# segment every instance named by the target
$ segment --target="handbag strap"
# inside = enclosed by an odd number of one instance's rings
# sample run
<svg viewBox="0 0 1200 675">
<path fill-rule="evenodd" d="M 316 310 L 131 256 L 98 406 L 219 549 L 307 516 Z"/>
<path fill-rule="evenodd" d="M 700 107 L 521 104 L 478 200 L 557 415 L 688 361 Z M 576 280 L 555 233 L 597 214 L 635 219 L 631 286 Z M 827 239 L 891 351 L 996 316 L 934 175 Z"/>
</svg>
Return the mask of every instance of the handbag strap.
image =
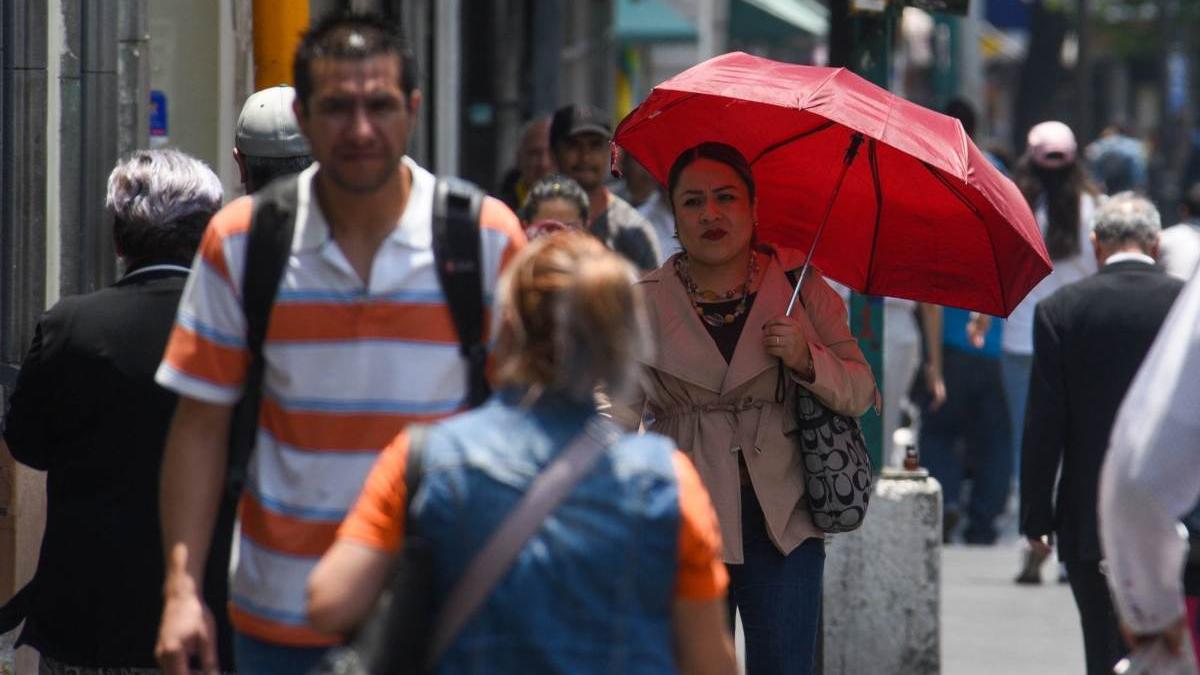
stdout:
<svg viewBox="0 0 1200 675">
<path fill-rule="evenodd" d="M 619 437 L 619 431 L 612 422 L 599 417 L 592 417 L 584 428 L 558 456 L 538 475 L 512 512 L 501 524 L 471 561 L 462 577 L 453 588 L 437 617 L 427 666 L 432 667 L 511 567 L 520 551 L 549 515 L 565 498 L 571 490 L 589 471 L 601 455 Z"/>
</svg>

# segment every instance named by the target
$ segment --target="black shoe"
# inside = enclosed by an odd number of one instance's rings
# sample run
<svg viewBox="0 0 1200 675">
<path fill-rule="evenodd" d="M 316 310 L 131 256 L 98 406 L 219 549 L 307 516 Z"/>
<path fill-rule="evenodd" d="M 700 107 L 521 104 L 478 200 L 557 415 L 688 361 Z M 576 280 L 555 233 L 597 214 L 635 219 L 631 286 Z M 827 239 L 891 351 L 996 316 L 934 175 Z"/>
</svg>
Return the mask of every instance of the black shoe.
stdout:
<svg viewBox="0 0 1200 675">
<path fill-rule="evenodd" d="M 1015 579 L 1016 584 L 1031 585 L 1038 585 L 1042 583 L 1041 574 L 1041 568 L 1049 554 L 1040 554 L 1036 553 L 1031 549 L 1027 549 L 1024 553 L 1024 561 L 1019 574 Z"/>
<path fill-rule="evenodd" d="M 950 544 L 960 520 L 960 514 L 956 511 L 945 511 L 943 517 L 943 528 L 942 539 L 944 544 Z"/>
</svg>

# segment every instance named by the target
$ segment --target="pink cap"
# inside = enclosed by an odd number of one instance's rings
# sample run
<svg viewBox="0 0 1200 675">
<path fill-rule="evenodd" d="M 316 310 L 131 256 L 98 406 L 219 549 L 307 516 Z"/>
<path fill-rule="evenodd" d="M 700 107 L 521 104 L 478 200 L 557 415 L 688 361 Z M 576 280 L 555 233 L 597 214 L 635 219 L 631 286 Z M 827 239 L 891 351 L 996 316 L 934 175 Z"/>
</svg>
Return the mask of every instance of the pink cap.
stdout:
<svg viewBox="0 0 1200 675">
<path fill-rule="evenodd" d="M 1058 121 L 1047 121 L 1038 124 L 1031 128 L 1028 134 L 1027 141 L 1028 149 L 1035 164 L 1043 168 L 1051 169 L 1060 168 L 1073 162 L 1076 156 L 1077 146 L 1075 136 L 1067 125 Z"/>
</svg>

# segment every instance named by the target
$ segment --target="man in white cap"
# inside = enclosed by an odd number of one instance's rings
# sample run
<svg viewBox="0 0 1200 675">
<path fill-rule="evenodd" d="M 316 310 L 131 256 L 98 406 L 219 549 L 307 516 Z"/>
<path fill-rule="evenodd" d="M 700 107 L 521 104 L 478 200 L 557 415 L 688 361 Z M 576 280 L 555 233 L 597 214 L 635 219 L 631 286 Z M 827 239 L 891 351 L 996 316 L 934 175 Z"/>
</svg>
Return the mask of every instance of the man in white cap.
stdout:
<svg viewBox="0 0 1200 675">
<path fill-rule="evenodd" d="M 286 84 L 257 91 L 246 99 L 238 119 L 233 155 L 239 169 L 240 179 L 247 194 L 252 194 L 278 177 L 297 173 L 308 167 L 313 161 L 308 142 L 299 129 L 293 110 L 295 90 Z"/>
</svg>

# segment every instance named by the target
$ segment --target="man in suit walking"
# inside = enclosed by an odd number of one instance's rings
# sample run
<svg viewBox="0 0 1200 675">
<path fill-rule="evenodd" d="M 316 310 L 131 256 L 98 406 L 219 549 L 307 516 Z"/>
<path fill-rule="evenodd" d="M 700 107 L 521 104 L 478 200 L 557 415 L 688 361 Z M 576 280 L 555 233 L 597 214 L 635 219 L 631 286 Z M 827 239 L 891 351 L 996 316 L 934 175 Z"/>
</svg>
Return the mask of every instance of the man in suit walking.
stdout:
<svg viewBox="0 0 1200 675">
<path fill-rule="evenodd" d="M 1126 191 L 1109 199 L 1097 214 L 1091 239 L 1100 269 L 1096 275 L 1066 286 L 1036 306 L 1034 329 L 1034 361 L 1021 457 L 1021 531 L 1035 551 L 1048 552 L 1051 535 L 1056 536 L 1059 557 L 1065 564 L 1082 623 L 1088 675 L 1108 674 L 1125 651 L 1102 569 L 1096 512 L 1098 483 L 1113 421 L 1124 395 L 1183 284 L 1155 264 L 1161 225 L 1159 213 L 1148 200 Z"/>
<path fill-rule="evenodd" d="M 114 218 L 113 245 L 126 271 L 115 285 L 85 295 L 63 298 L 40 319 L 31 348 L 23 362 L 5 421 L 4 436 L 16 461 L 47 472 L 47 522 L 34 579 L 0 610 L 0 633 L 26 621 L 19 640 L 41 654 L 41 674 L 139 671 L 155 667 L 154 651 L 164 575 L 159 527 L 159 474 L 164 438 L 178 397 L 153 382 L 191 265 L 207 221 L 221 207 L 222 187 L 216 175 L 200 161 L 173 149 L 137 151 L 117 165 L 109 177 L 106 206 Z M 207 589 L 214 602 L 222 600 L 218 586 Z M 222 666 L 231 672 L 233 659 L 227 654 Z"/>
</svg>

